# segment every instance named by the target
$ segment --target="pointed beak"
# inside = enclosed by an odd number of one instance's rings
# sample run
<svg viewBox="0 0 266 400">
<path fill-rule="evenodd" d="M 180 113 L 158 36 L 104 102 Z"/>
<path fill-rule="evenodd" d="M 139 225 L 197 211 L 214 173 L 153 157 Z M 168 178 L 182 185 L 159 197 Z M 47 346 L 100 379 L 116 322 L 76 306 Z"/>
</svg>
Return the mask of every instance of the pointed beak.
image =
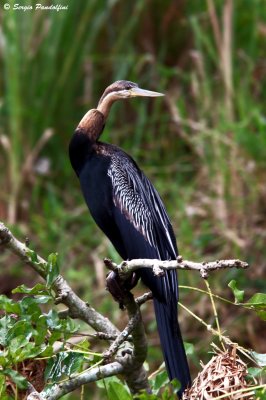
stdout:
<svg viewBox="0 0 266 400">
<path fill-rule="evenodd" d="M 155 97 L 164 96 L 164 94 L 157 92 L 147 90 L 136 87 L 130 89 L 130 97 L 135 97 L 139 96 L 148 97 Z"/>
</svg>

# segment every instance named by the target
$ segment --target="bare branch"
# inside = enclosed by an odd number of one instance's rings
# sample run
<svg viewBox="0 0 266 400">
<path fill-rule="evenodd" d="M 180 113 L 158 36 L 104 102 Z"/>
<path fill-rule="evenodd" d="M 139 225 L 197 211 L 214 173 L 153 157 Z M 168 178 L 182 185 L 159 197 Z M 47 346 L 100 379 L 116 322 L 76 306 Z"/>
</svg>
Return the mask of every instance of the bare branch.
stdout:
<svg viewBox="0 0 266 400">
<path fill-rule="evenodd" d="M 181 256 L 178 256 L 177 260 L 164 261 L 155 259 L 135 259 L 124 261 L 118 265 L 110 260 L 108 260 L 108 268 L 113 270 L 117 272 L 122 280 L 126 280 L 131 273 L 141 268 L 148 268 L 152 269 L 155 276 L 163 275 L 165 270 L 179 269 L 184 270 L 191 270 L 198 271 L 202 277 L 206 279 L 211 271 L 229 268 L 240 268 L 244 269 L 248 268 L 248 264 L 244 262 L 237 259 L 227 260 L 219 260 L 208 262 L 194 262 L 186 260 L 183 260 Z"/>
</svg>

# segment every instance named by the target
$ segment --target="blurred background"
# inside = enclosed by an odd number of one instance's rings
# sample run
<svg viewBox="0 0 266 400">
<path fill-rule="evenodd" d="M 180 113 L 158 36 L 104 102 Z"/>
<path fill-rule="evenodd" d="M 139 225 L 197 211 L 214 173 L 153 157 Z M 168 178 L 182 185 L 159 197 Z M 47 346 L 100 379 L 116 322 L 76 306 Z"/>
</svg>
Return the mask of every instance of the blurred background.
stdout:
<svg viewBox="0 0 266 400">
<path fill-rule="evenodd" d="M 212 274 L 210 281 L 213 292 L 234 300 L 227 286 L 230 280 L 236 279 L 240 288 L 245 289 L 246 299 L 254 293 L 265 291 L 266 239 L 266 89 L 266 0 L 163 0 L 137 0 L 133 1 L 111 0 L 91 0 L 85 1 L 65 0 L 41 1 L 42 5 L 61 5 L 65 10 L 35 10 L 37 1 L 7 1 L 9 10 L 1 0 L 0 69 L 0 217 L 21 240 L 29 239 L 31 246 L 44 257 L 53 252 L 59 252 L 62 273 L 78 293 L 100 311 L 111 317 L 115 323 L 122 327 L 121 312 L 105 290 L 105 274 L 102 259 L 107 256 L 119 262 L 116 252 L 94 223 L 87 210 L 80 192 L 79 185 L 68 160 L 68 143 L 75 128 L 85 112 L 96 105 L 105 87 L 117 79 L 136 81 L 140 87 L 165 93 L 162 99 L 138 99 L 114 104 L 102 139 L 120 146 L 132 155 L 154 184 L 163 198 L 175 230 L 180 252 L 184 258 L 196 261 L 239 258 L 251 264 L 248 271 L 226 270 Z M 260 353 L 265 352 L 261 323 L 256 316 L 219 302 L 218 312 L 222 329 L 235 341 Z M 12 289 L 22 283 L 33 285 L 40 278 L 14 257 L 2 252 L 0 256 L 0 292 L 9 295 Z M 199 370 L 199 359 L 207 360 L 211 334 L 182 309 L 180 319 L 185 340 L 196 345 L 191 360 L 193 375 Z M 209 324 L 213 323 L 213 313 L 208 296 L 186 289 L 181 289 L 180 301 Z M 151 346 L 149 359 L 153 370 L 161 361 L 152 309 L 147 305 L 143 312 Z M 181 284 L 205 289 L 205 285 L 195 272 L 179 273 Z M 15 9 L 15 2 L 21 9 Z"/>
</svg>

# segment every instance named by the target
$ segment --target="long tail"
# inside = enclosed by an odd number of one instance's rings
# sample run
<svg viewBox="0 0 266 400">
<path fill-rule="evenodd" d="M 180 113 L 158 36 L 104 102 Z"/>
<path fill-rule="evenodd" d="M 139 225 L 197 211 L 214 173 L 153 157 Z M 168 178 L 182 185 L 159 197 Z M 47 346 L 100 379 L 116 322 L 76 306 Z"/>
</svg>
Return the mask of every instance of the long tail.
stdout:
<svg viewBox="0 0 266 400">
<path fill-rule="evenodd" d="M 191 379 L 183 342 L 178 322 L 176 313 L 169 312 L 169 304 L 165 304 L 154 298 L 154 306 L 158 330 L 166 367 L 170 380 L 177 378 L 181 385 L 181 387 L 177 394 L 181 397 L 185 389 L 191 385 Z"/>
</svg>

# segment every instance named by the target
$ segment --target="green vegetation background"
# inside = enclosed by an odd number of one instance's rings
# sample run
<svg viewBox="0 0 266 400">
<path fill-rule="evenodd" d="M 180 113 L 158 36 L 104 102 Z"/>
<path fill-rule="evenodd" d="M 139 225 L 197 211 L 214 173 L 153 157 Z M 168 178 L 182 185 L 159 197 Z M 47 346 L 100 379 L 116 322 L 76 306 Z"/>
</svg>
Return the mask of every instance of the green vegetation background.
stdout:
<svg viewBox="0 0 266 400">
<path fill-rule="evenodd" d="M 141 87 L 165 93 L 167 97 L 160 99 L 138 99 L 115 104 L 108 120 L 102 139 L 118 145 L 130 153 L 156 186 L 164 201 L 174 226 L 181 255 L 192 260 L 212 260 L 226 258 L 239 258 L 250 263 L 249 271 L 224 271 L 212 275 L 210 284 L 216 293 L 231 296 L 227 284 L 233 278 L 249 295 L 265 290 L 266 240 L 266 116 L 265 111 L 266 45 L 266 0 L 193 0 L 187 1 L 149 0 L 124 1 L 120 0 L 52 1 L 69 9 L 58 11 L 35 11 L 35 1 L 20 1 L 20 5 L 32 5 L 33 11 L 13 10 L 14 0 L 7 11 L 1 5 L 0 56 L 1 60 L 0 87 L 0 219 L 9 224 L 20 237 L 29 237 L 32 246 L 44 256 L 55 251 L 59 252 L 62 272 L 81 296 L 122 326 L 121 313 L 105 291 L 105 270 L 101 261 L 105 256 L 118 260 L 117 254 L 92 220 L 84 204 L 77 180 L 68 161 L 68 143 L 76 125 L 87 110 L 94 107 L 106 86 L 118 79 L 133 80 Z M 230 338 L 261 353 L 266 351 L 259 320 L 222 304 L 218 309 L 222 327 L 229 327 Z M 0 292 L 8 294 L 18 283 L 34 284 L 38 278 L 7 253 L 0 253 Z M 185 340 L 195 344 L 197 357 L 193 360 L 194 373 L 199 369 L 198 359 L 207 359 L 209 340 L 205 329 L 182 311 L 180 317 Z M 213 323 L 210 303 L 203 297 L 184 289 L 181 293 L 181 301 L 204 320 Z M 157 367 L 160 363 L 152 311 L 148 306 L 145 318 L 151 345 L 150 356 Z M 196 273 L 179 273 L 181 283 L 189 286 L 204 287 Z"/>
</svg>

